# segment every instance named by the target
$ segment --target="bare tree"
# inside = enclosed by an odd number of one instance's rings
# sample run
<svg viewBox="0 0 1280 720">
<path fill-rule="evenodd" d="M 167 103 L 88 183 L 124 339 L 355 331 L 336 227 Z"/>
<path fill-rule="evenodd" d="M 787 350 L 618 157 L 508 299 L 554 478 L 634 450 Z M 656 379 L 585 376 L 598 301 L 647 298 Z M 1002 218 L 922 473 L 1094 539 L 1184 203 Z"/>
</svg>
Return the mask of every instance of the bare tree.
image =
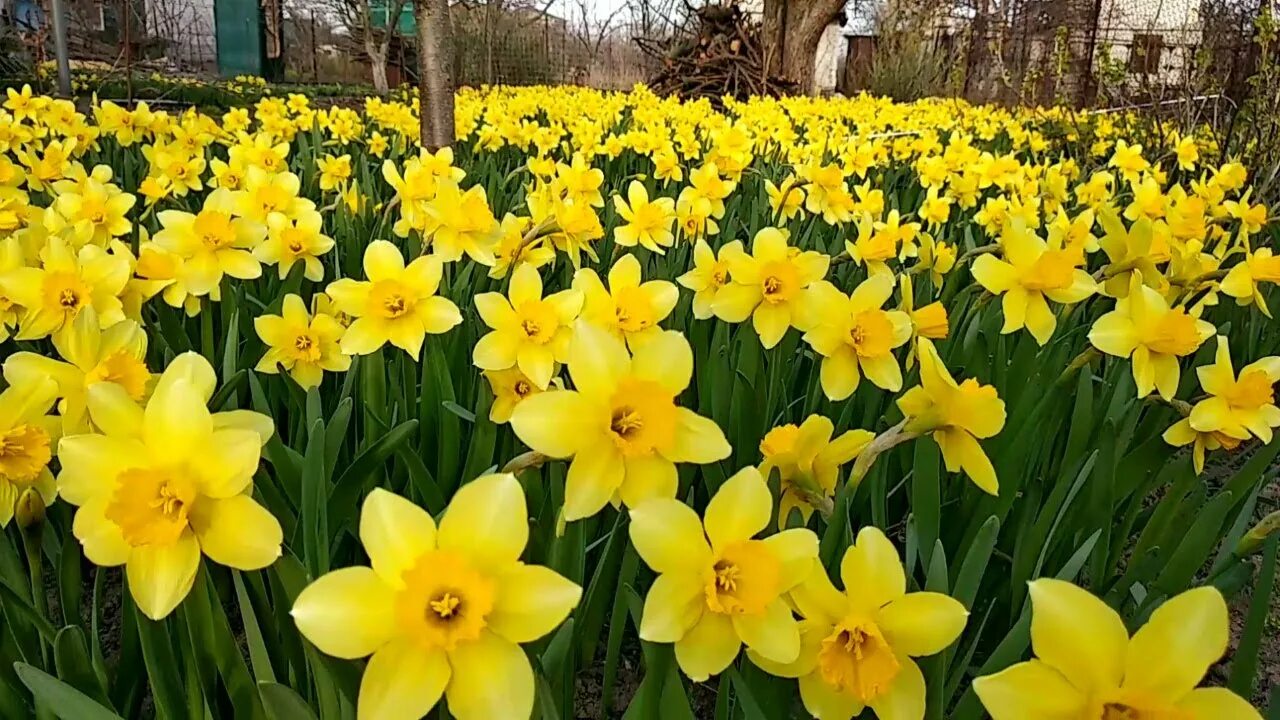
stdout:
<svg viewBox="0 0 1280 720">
<path fill-rule="evenodd" d="M 622 12 L 627 6 L 621 3 L 606 15 L 601 15 L 597 0 L 575 0 L 575 5 L 569 10 L 575 14 L 571 20 L 574 26 L 574 36 L 583 49 L 587 66 L 593 65 L 598 57 L 603 44 L 610 35 L 614 25 Z"/>
<path fill-rule="evenodd" d="M 390 0 L 381 4 L 378 10 L 385 13 L 380 24 L 375 21 L 371 0 L 317 0 L 347 33 L 350 41 L 361 48 L 370 61 L 373 83 L 377 92 L 385 94 L 388 90 L 387 65 L 392 38 L 398 34 L 398 25 L 402 13 L 409 0 Z"/>
<path fill-rule="evenodd" d="M 448 0 L 415 0 L 415 12 L 418 36 L 420 120 L 420 139 L 424 148 L 433 150 L 452 145 L 455 133 L 454 122 L 454 88 L 450 62 L 452 27 Z"/>
</svg>

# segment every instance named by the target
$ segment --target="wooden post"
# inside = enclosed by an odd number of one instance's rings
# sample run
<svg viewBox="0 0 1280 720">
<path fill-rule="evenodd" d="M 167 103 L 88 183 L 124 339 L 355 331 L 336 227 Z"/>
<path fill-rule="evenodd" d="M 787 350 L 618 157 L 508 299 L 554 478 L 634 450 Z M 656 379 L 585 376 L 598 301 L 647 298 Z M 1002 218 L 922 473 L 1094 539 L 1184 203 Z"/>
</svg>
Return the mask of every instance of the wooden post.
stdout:
<svg viewBox="0 0 1280 720">
<path fill-rule="evenodd" d="M 52 23 L 58 78 L 59 95 L 70 99 L 72 92 L 67 41 L 66 12 L 63 0 L 51 0 Z"/>
<path fill-rule="evenodd" d="M 454 92 L 450 58 L 452 27 L 447 0 L 415 0 L 415 7 L 418 41 L 420 119 L 420 139 L 424 148 L 433 151 L 442 147 L 451 146 L 454 140 Z"/>
</svg>

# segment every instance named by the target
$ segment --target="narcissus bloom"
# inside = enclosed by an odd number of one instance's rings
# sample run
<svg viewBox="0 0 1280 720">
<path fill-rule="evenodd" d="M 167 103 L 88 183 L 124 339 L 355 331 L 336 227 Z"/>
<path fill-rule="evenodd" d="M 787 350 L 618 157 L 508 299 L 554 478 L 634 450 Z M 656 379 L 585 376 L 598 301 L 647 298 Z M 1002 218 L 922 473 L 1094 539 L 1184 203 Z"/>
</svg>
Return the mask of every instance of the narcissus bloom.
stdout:
<svg viewBox="0 0 1280 720">
<path fill-rule="evenodd" d="M 593 269 L 580 269 L 574 276 L 573 287 L 583 294 L 582 317 L 598 327 L 607 329 L 625 340 L 631 350 L 662 332 L 658 324 L 669 315 L 678 301 L 679 291 L 673 283 L 663 280 L 642 281 L 640 263 L 634 255 L 628 254 L 618 259 L 608 273 L 608 289 Z"/>
<path fill-rule="evenodd" d="M 461 314 L 457 306 L 447 299 L 436 295 L 442 275 L 441 261 L 433 256 L 418 257 L 406 266 L 399 250 L 387 240 L 375 240 L 367 246 L 362 260 L 367 281 L 344 278 L 331 283 L 326 290 L 337 310 L 355 318 L 341 339 L 341 350 L 348 355 L 368 355 L 389 342 L 417 359 L 426 334 L 442 334 L 462 322 Z"/>
<path fill-rule="evenodd" d="M 1146 397 L 1154 388 L 1166 401 L 1176 395 L 1180 377 L 1179 358 L 1193 353 L 1216 331 L 1213 325 L 1190 314 L 1183 308 L 1171 308 L 1164 296 L 1134 277 L 1127 297 L 1119 299 L 1114 310 L 1102 316 L 1093 324 L 1088 337 L 1093 346 L 1106 354 L 1131 359 L 1133 375 L 1137 388 L 1138 397 Z"/>
<path fill-rule="evenodd" d="M 895 284 L 892 274 L 871 275 L 847 296 L 828 281 L 819 281 L 806 291 L 808 327 L 803 339 L 823 358 L 820 373 L 821 385 L 828 398 L 834 401 L 846 399 L 856 390 L 863 374 L 878 387 L 893 392 L 900 390 L 902 385 L 901 369 L 892 351 L 908 341 L 912 334 L 911 317 L 903 311 L 881 309 L 892 294 Z"/>
<path fill-rule="evenodd" d="M 1280 283 L 1280 257 L 1275 256 L 1272 248 L 1259 248 L 1247 254 L 1244 259 L 1229 269 L 1219 286 L 1222 292 L 1236 299 L 1239 305 L 1255 304 L 1268 317 L 1272 317 L 1261 290 L 1262 283 Z"/>
<path fill-rule="evenodd" d="M 1137 718 L 1176 718 L 1190 720 L 1260 720 L 1262 716 L 1243 699 L 1224 688 L 1197 688 L 1210 666 L 1222 657 L 1228 646 L 1228 613 L 1225 601 L 1216 587 L 1191 589 L 1164 602 L 1131 638 L 1120 615 L 1096 596 L 1068 582 L 1042 578 L 1031 583 L 1030 594 L 1032 605 L 1031 642 L 1036 658 L 974 681 L 974 689 L 993 720 L 1056 720 L 1060 718 L 1100 718 L 1110 720 Z"/>
<path fill-rule="evenodd" d="M 801 651 L 794 663 L 780 664 L 751 651 L 752 661 L 773 675 L 798 678 L 801 698 L 807 710 L 820 720 L 849 720 L 869 706 L 880 720 L 922 720 L 926 704 L 926 682 L 914 658 L 936 654 L 954 643 L 964 628 L 968 614 L 961 602 L 936 592 L 906 592 L 906 577 L 897 550 L 878 528 L 865 527 L 859 532 L 855 543 L 846 550 L 839 569 L 845 591 L 836 590 L 819 564 L 806 580 L 791 591 L 791 599 L 801 615 Z"/>
<path fill-rule="evenodd" d="M 693 509 L 672 498 L 653 499 L 632 508 L 630 535 L 639 555 L 658 575 L 646 598 L 639 636 L 649 642 L 675 643 L 675 657 L 682 671 L 694 681 L 703 681 L 730 666 L 744 643 L 753 654 L 777 663 L 794 662 L 801 652 L 801 632 L 783 596 L 817 569 L 817 538 L 809 529 L 796 528 L 761 539 L 754 538 L 768 526 L 773 502 L 765 480 L 756 469 L 747 467 L 724 482 L 708 504 L 702 521 Z"/>
<path fill-rule="evenodd" d="M 590 516 L 617 498 L 631 507 L 652 497 L 674 498 L 678 483 L 676 462 L 710 463 L 727 457 L 732 451 L 719 426 L 674 402 L 689 384 L 693 369 L 692 352 L 687 340 L 678 331 L 659 332 L 629 354 L 621 339 L 584 321 L 578 321 L 567 365 L 575 390 L 553 390 L 530 396 L 515 406 L 510 422 L 518 437 L 533 450 L 554 458 L 572 458 L 565 486 L 564 520 L 570 521 Z"/>
<path fill-rule="evenodd" d="M 57 489 L 48 465 L 52 458 L 60 424 L 56 417 L 46 416 L 57 398 L 57 386 L 54 380 L 44 377 L 31 377 L 0 392 L 0 528 L 5 527 L 14 514 L 16 503 L 25 491 L 33 488 L 46 506 L 53 503 L 57 496 Z"/>
<path fill-rule="evenodd" d="M 527 509 L 523 493 L 515 476 L 505 474 L 480 477 L 458 489 L 437 527 L 430 514 L 404 498 L 379 488 L 364 501 L 358 534 L 373 567 L 347 567 L 322 576 L 298 594 L 291 613 L 301 633 L 324 653 L 349 660 L 373 655 L 365 669 L 359 692 L 357 714 L 360 719 L 422 718 L 445 696 L 451 714 L 463 720 L 529 717 L 536 693 L 532 668 L 520 644 L 535 641 L 555 629 L 578 603 L 582 588 L 547 568 L 519 561 L 528 539 Z"/>
<path fill-rule="evenodd" d="M 640 246 L 659 254 L 664 253 L 663 247 L 670 247 L 674 241 L 672 226 L 676 219 L 675 200 L 671 198 L 661 197 L 651 201 L 643 184 L 633 179 L 628 188 L 626 201 L 619 195 L 614 195 L 613 201 L 622 223 L 615 229 L 614 236 L 617 244 L 626 247 Z"/>
<path fill-rule="evenodd" d="M 217 288 L 225 275 L 240 279 L 252 279 L 261 276 L 261 265 L 251 252 L 266 235 L 266 226 L 262 222 L 238 215 L 236 194 L 224 188 L 218 188 L 207 197 L 200 212 L 195 214 L 177 210 L 164 210 L 156 214 L 163 228 L 154 235 L 153 243 L 182 259 L 185 283 L 190 293 L 199 296 L 210 294 Z"/>
<path fill-rule="evenodd" d="M 323 219 L 317 210 L 303 210 L 292 219 L 280 213 L 273 213 L 268 216 L 266 238 L 253 249 L 254 258 L 265 264 L 277 264 L 280 279 L 285 279 L 294 265 L 299 262 L 304 263 L 304 277 L 316 283 L 323 279 L 324 269 L 319 257 L 329 252 L 334 247 L 334 240 L 322 232 Z"/>
<path fill-rule="evenodd" d="M 692 309 L 695 319 L 704 320 L 713 317 L 714 300 L 719 290 L 729 282 L 729 264 L 727 258 L 735 253 L 741 252 L 741 241 L 732 241 L 722 246 L 718 255 L 704 239 L 698 239 L 693 248 L 693 268 L 676 279 L 679 284 L 693 291 Z"/>
<path fill-rule="evenodd" d="M 957 384 L 943 363 L 931 341 L 921 338 L 918 345 L 921 385 L 908 390 L 896 403 L 907 418 L 906 431 L 930 434 L 941 450 L 946 468 L 951 472 L 963 470 L 979 488 L 993 495 L 998 494 L 998 480 L 993 466 L 977 441 L 997 435 L 1003 427 L 1006 417 L 1005 406 L 994 387 L 980 384 L 971 378 Z"/>
<path fill-rule="evenodd" d="M 499 371 L 516 367 L 541 389 L 545 389 L 553 376 L 556 362 L 566 363 L 574 324 L 583 306 L 583 293 L 575 289 L 565 290 L 543 297 L 543 284 L 537 269 L 528 264 L 522 264 L 513 271 L 507 298 L 496 292 L 477 294 L 474 301 L 482 321 L 493 330 L 480 338 L 473 350 L 473 363 L 482 370 Z"/>
<path fill-rule="evenodd" d="M 778 470 L 782 486 L 782 492 L 779 507 L 779 527 L 786 527 L 794 510 L 798 511 L 801 524 L 806 524 L 814 509 L 814 502 L 834 495 L 837 483 L 839 467 L 853 460 L 874 437 L 873 433 L 860 429 L 850 430 L 833 439 L 834 425 L 830 419 L 819 415 L 810 415 L 801 425 L 785 424 L 771 429 L 760 442 L 762 461 L 759 471 L 766 479 L 774 469 Z"/>
<path fill-rule="evenodd" d="M 217 382 L 212 366 L 196 352 L 179 355 L 161 375 L 145 408 L 134 403 L 120 384 L 99 382 L 88 389 L 88 409 L 93 425 L 102 432 L 62 437 L 58 452 L 62 468 L 57 480 L 60 495 L 78 508 L 72 528 L 88 559 L 100 567 L 124 565 L 130 591 L 140 610 L 151 619 L 165 618 L 185 597 L 194 583 L 202 553 L 217 563 L 242 570 L 257 570 L 271 564 L 281 554 L 282 530 L 277 520 L 251 497 L 250 490 L 262 447 L 273 431 L 271 418 L 248 411 L 210 413 L 206 406 Z"/>
<path fill-rule="evenodd" d="M 990 254 L 983 254 L 974 261 L 971 271 L 978 283 L 990 293 L 1001 296 L 1004 319 L 1002 333 L 1008 334 L 1025 327 L 1042 347 L 1049 341 L 1056 327 L 1057 319 L 1047 300 L 1065 304 L 1073 304 L 1084 300 L 1096 291 L 1096 284 L 1088 272 L 1078 267 L 1083 261 L 1083 254 L 1071 249 L 1051 246 L 1020 222 L 1015 222 L 1001 237 L 1000 247 L 1006 259 L 1002 260 Z"/>
<path fill-rule="evenodd" d="M 1193 458 L 1197 472 L 1203 470 L 1205 450 L 1214 450 L 1222 447 L 1233 449 L 1253 434 L 1265 444 L 1271 442 L 1274 427 L 1280 427 L 1280 410 L 1274 402 L 1273 386 L 1280 378 L 1280 357 L 1267 357 L 1245 366 L 1237 378 L 1232 365 L 1227 338 L 1219 335 L 1215 363 L 1197 368 L 1201 386 L 1210 396 L 1194 404 L 1189 415 L 1168 429 L 1164 435 L 1165 440 L 1175 446 L 1194 445 Z"/>
<path fill-rule="evenodd" d="M 802 291 L 826 275 L 831 260 L 827 255 L 814 251 L 804 251 L 788 246 L 786 233 L 776 228 L 764 228 L 753 238 L 751 255 L 740 250 L 725 257 L 729 264 L 731 282 L 720 290 L 712 304 L 715 315 L 726 322 L 739 323 L 750 317 L 765 349 L 776 346 L 801 313 Z"/>
<path fill-rule="evenodd" d="M 515 407 L 526 398 L 543 391 L 516 366 L 508 369 L 495 371 L 482 371 L 484 376 L 488 382 L 494 395 L 494 401 L 490 408 L 489 419 L 496 424 L 504 424 L 509 422 Z M 563 389 L 559 378 L 553 378 L 551 383 L 557 389 Z"/>
<path fill-rule="evenodd" d="M 118 384 L 134 402 L 143 402 L 150 387 L 152 376 L 145 363 L 148 342 L 146 334 L 138 324 L 130 320 L 122 320 L 103 331 L 93 307 L 86 307 L 71 323 L 52 336 L 52 342 L 62 361 L 33 352 L 17 352 L 4 361 L 4 379 L 12 386 L 22 386 L 49 378 L 56 381 L 62 430 L 67 434 L 88 432 L 87 393 L 89 387 L 102 381 Z"/>
<path fill-rule="evenodd" d="M 305 390 L 320 385 L 324 372 L 344 372 L 350 368 L 351 357 L 340 352 L 339 342 L 346 329 L 331 315 L 319 312 L 312 316 L 299 295 L 287 294 L 283 301 L 281 315 L 262 315 L 253 319 L 256 333 L 269 347 L 255 369 L 272 375 L 283 369 Z"/>
<path fill-rule="evenodd" d="M 120 298 L 128 284 L 131 272 L 130 259 L 123 254 L 89 244 L 76 251 L 59 238 L 50 237 L 41 254 L 41 267 L 19 267 L 0 275 L 0 292 L 14 303 L 22 307 L 16 340 L 38 339 L 61 329 L 72 321 L 84 307 L 93 306 L 101 327 L 106 328 L 124 319 L 123 304 Z"/>
</svg>

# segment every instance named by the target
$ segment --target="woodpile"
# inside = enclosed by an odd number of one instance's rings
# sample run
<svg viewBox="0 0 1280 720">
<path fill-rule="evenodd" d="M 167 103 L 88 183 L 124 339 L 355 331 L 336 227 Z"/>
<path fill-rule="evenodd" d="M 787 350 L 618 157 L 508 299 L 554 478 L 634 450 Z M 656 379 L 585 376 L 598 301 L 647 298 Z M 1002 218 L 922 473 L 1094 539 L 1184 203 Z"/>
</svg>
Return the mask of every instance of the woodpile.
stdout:
<svg viewBox="0 0 1280 720">
<path fill-rule="evenodd" d="M 735 0 L 729 0 L 724 4 L 711 3 L 697 8 L 689 7 L 690 26 L 665 43 L 638 37 L 637 42 L 646 54 L 658 61 L 661 70 L 650 79 L 650 87 L 659 94 L 691 98 L 705 97 L 720 106 L 722 97 L 728 96 L 744 100 L 752 96 L 777 96 L 797 92 L 796 83 L 768 72 L 761 36 L 760 23 L 744 13 Z"/>
</svg>

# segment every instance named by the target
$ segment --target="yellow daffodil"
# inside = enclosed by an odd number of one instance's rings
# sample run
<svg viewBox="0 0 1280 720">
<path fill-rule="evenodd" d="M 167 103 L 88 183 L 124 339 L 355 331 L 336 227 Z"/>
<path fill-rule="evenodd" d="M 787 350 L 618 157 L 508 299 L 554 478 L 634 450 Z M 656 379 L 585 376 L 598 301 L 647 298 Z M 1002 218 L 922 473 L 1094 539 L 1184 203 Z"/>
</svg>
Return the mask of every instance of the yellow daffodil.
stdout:
<svg viewBox="0 0 1280 720">
<path fill-rule="evenodd" d="M 763 476 L 750 466 L 725 481 L 711 499 L 701 520 L 693 509 L 672 498 L 652 499 L 631 509 L 630 537 L 640 557 L 658 574 L 646 598 L 638 635 L 647 642 L 674 643 L 675 657 L 682 671 L 694 681 L 703 681 L 730 666 L 745 643 L 752 655 L 777 663 L 793 663 L 802 651 L 799 627 L 783 596 L 817 569 L 817 537 L 805 528 L 790 529 L 763 539 L 755 539 L 769 524 L 773 501 Z"/>
<path fill-rule="evenodd" d="M 995 470 L 977 440 L 997 435 L 1004 426 L 1006 416 L 1004 402 L 999 398 L 994 387 L 980 384 L 971 378 L 957 384 L 943 363 L 931 341 L 921 338 L 918 345 L 921 385 L 910 389 L 896 403 L 907 419 L 905 429 L 910 432 L 930 434 L 941 450 L 948 472 L 964 471 L 979 488 L 992 495 L 998 494 L 998 481 Z"/>
<path fill-rule="evenodd" d="M 58 492 L 48 465 L 52 458 L 59 434 L 60 424 L 57 418 L 47 416 L 57 397 L 58 388 L 55 379 L 37 375 L 23 378 L 0 393 L 0 528 L 5 527 L 13 516 L 20 497 L 29 489 L 36 491 L 46 506 L 53 504 Z"/>
<path fill-rule="evenodd" d="M 496 231 L 498 238 L 494 251 L 494 263 L 489 270 L 489 276 L 496 279 L 504 278 L 516 267 L 527 264 L 535 268 L 540 268 L 555 259 L 555 249 L 540 238 L 526 237 L 533 225 L 531 218 L 513 215 L 509 213 L 503 218 Z"/>
<path fill-rule="evenodd" d="M 1280 283 L 1280 257 L 1275 256 L 1273 249 L 1264 247 L 1247 253 L 1244 259 L 1230 268 L 1220 284 L 1220 291 L 1234 298 L 1242 305 L 1255 304 L 1267 317 L 1271 317 L 1270 311 L 1261 291 L 1261 284 L 1266 283 Z"/>
<path fill-rule="evenodd" d="M 847 548 L 839 566 L 844 592 L 836 589 L 820 565 L 789 594 L 794 605 L 804 618 L 801 622 L 801 651 L 795 662 L 780 664 L 751 651 L 752 661 L 773 675 L 798 678 L 801 700 L 809 714 L 824 720 L 849 720 L 869 708 L 880 720 L 922 720 L 926 704 L 926 681 L 914 658 L 937 654 L 954 643 L 966 625 L 968 613 L 959 601 L 937 592 L 907 592 L 906 576 L 897 550 L 878 528 L 866 527 L 859 531 L 855 544 Z"/>
<path fill-rule="evenodd" d="M 1031 642 L 1036 658 L 974 681 L 974 690 L 994 720 L 1048 720 L 1060 718 L 1185 718 L 1189 720 L 1261 720 L 1261 715 L 1244 700 L 1225 688 L 1196 688 L 1212 665 L 1225 653 L 1228 643 L 1228 607 L 1216 587 L 1193 588 L 1162 603 L 1131 638 L 1120 615 L 1103 601 L 1069 582 L 1042 578 L 1031 583 Z"/>
<path fill-rule="evenodd" d="M 708 236 L 713 236 L 719 233 L 720 228 L 713 216 L 714 207 L 711 201 L 698 193 L 694 188 L 686 188 L 678 195 L 676 209 L 678 226 L 684 239 L 692 241 Z"/>
<path fill-rule="evenodd" d="M 118 384 L 133 401 L 142 402 L 146 397 L 152 378 L 145 363 L 147 336 L 136 322 L 124 319 L 102 330 L 95 310 L 90 306 L 84 308 L 70 323 L 52 336 L 52 344 L 63 361 L 31 352 L 17 352 L 5 360 L 3 370 L 6 381 L 12 386 L 38 382 L 44 378 L 52 378 L 57 385 L 63 432 L 68 434 L 84 432 L 89 429 L 86 403 L 88 388 L 97 383 L 108 382 Z"/>
<path fill-rule="evenodd" d="M 794 178 L 787 178 L 780 187 L 769 180 L 765 180 L 766 193 L 769 200 L 772 216 L 776 222 L 788 222 L 797 216 L 804 208 L 806 197 L 804 190 L 796 184 Z"/>
<path fill-rule="evenodd" d="M 1192 429 L 1201 433 L 1216 432 L 1241 441 L 1248 439 L 1251 434 L 1266 444 L 1270 443 L 1273 435 L 1272 429 L 1280 426 L 1280 410 L 1274 402 L 1273 386 L 1280 378 L 1280 357 L 1272 356 L 1263 358 L 1244 367 L 1237 376 L 1233 368 L 1228 341 L 1225 336 L 1219 336 L 1214 364 L 1196 368 L 1201 386 L 1209 396 L 1195 404 L 1187 420 Z"/>
<path fill-rule="evenodd" d="M 1168 284 L 1155 264 L 1168 259 L 1168 244 L 1156 237 L 1152 223 L 1146 219 L 1140 219 L 1127 229 L 1117 215 L 1108 209 L 1098 214 L 1098 221 L 1105 234 L 1098 242 L 1110 262 L 1104 270 L 1105 279 L 1101 291 L 1109 297 L 1122 298 L 1127 295 L 1132 284 L 1131 279 L 1138 276 L 1144 284 L 1160 290 Z"/>
<path fill-rule="evenodd" d="M 1155 388 L 1164 399 L 1172 399 L 1176 394 L 1180 376 L 1178 358 L 1192 354 L 1215 332 L 1214 325 L 1190 315 L 1184 308 L 1172 308 L 1160 293 L 1145 285 L 1135 276 L 1128 296 L 1117 301 L 1115 309 L 1096 320 L 1089 333 L 1089 340 L 1097 349 L 1107 354 L 1132 360 L 1132 370 L 1139 397 L 1145 397 Z"/>
<path fill-rule="evenodd" d="M 540 388 L 517 367 L 512 367 L 508 369 L 495 371 L 484 371 L 483 373 L 495 398 L 490 408 L 489 419 L 496 424 L 508 423 L 516 406 L 527 397 L 545 391 Z M 553 378 L 549 384 L 557 389 L 562 389 L 559 378 Z"/>
<path fill-rule="evenodd" d="M 209 194 L 199 214 L 175 210 L 160 211 L 157 215 L 162 227 L 152 240 L 159 247 L 181 258 L 186 286 L 190 293 L 197 296 L 208 295 L 218 287 L 224 275 L 242 279 L 252 279 L 261 276 L 261 265 L 251 252 L 265 236 L 266 228 L 262 223 L 238 215 L 236 199 L 232 191 L 220 188 Z"/>
<path fill-rule="evenodd" d="M 299 196 L 301 184 L 297 175 L 287 171 L 270 173 L 257 166 L 250 166 L 246 174 L 243 187 L 232 196 L 232 201 L 225 210 L 260 224 L 265 224 L 269 215 L 278 213 L 290 218 L 298 216 L 301 212 L 315 209 L 315 202 Z"/>
<path fill-rule="evenodd" d="M 423 204 L 426 217 L 424 233 L 431 243 L 431 247 L 442 262 L 454 262 L 460 259 L 464 253 L 474 261 L 487 266 L 494 264 L 493 247 L 494 231 L 497 224 L 488 203 L 483 185 L 476 185 L 464 191 L 452 180 L 443 179 L 438 182 L 436 196 Z"/>
<path fill-rule="evenodd" d="M 63 468 L 57 479 L 59 494 L 77 507 L 72 529 L 89 560 L 99 566 L 123 566 L 133 599 L 145 616 L 157 620 L 167 616 L 188 594 L 198 572 L 202 553 L 217 563 L 242 570 L 258 570 L 272 563 L 281 554 L 282 530 L 276 519 L 249 495 L 262 447 L 273 431 L 271 419 L 255 413 L 240 411 L 211 414 L 206 406 L 217 382 L 212 366 L 197 353 L 179 355 L 162 374 L 144 408 L 134 403 L 123 387 L 114 383 L 96 383 L 88 389 L 88 409 L 93 425 L 102 432 L 62 437 L 57 454 Z"/>
<path fill-rule="evenodd" d="M 779 527 L 787 527 L 795 509 L 801 525 L 807 523 L 815 508 L 814 504 L 835 495 L 839 467 L 853 460 L 873 438 L 873 434 L 865 430 L 850 430 L 833 439 L 834 425 L 828 418 L 818 415 L 811 415 L 800 425 L 788 424 L 777 426 L 766 433 L 760 444 L 762 459 L 759 472 L 767 478 L 774 469 L 778 470 L 782 488 L 778 517 Z"/>
<path fill-rule="evenodd" d="M 614 238 L 618 245 L 631 248 L 637 244 L 660 255 L 664 252 L 663 247 L 669 247 L 675 242 L 671 227 L 676 220 L 675 199 L 662 197 L 651 200 L 643 184 L 633 179 L 628 188 L 626 201 L 619 195 L 614 195 L 613 199 L 616 210 L 623 222 L 614 230 Z"/>
<path fill-rule="evenodd" d="M 676 279 L 679 284 L 693 291 L 692 310 L 695 318 L 702 321 L 714 316 L 714 302 L 719 290 L 729 282 L 729 268 L 728 257 L 742 251 L 741 242 L 736 240 L 722 245 L 717 258 L 717 254 L 704 239 L 698 239 L 695 244 L 692 252 L 694 267 Z"/>
<path fill-rule="evenodd" d="M 727 458 L 731 449 L 718 425 L 675 402 L 692 378 L 692 353 L 688 341 L 676 331 L 658 332 L 629 354 L 623 342 L 614 335 L 583 321 L 578 322 L 567 365 L 575 390 L 552 390 L 527 397 L 515 407 L 510 421 L 518 437 L 533 450 L 554 458 L 572 458 L 566 481 L 563 515 L 567 522 L 591 516 L 617 497 L 630 508 L 651 497 L 674 498 L 678 480 L 675 462 L 708 463 Z"/>
<path fill-rule="evenodd" d="M 479 340 L 473 350 L 473 361 L 481 370 L 500 371 L 516 367 L 540 389 L 546 389 L 555 371 L 555 364 L 567 362 L 574 324 L 583 306 L 583 295 L 579 290 L 571 289 L 551 294 L 544 298 L 542 280 L 537 270 L 526 263 L 518 267 L 512 275 L 508 298 L 498 293 L 484 293 L 475 296 L 474 301 L 484 323 L 492 330 Z"/>
<path fill-rule="evenodd" d="M 324 276 L 324 268 L 319 257 L 329 252 L 334 246 L 334 240 L 323 233 L 323 218 L 317 210 L 303 210 L 292 219 L 280 213 L 272 213 L 267 216 L 266 236 L 252 251 L 254 257 L 263 264 L 277 264 L 280 279 L 285 279 L 294 265 L 300 261 L 304 267 L 304 277 L 314 282 L 320 282 Z"/>
<path fill-rule="evenodd" d="M 340 188 L 352 175 L 351 159 L 350 155 L 345 154 L 340 156 L 324 155 L 316 158 L 316 166 L 320 173 L 319 184 L 321 191 L 332 191 Z"/>
<path fill-rule="evenodd" d="M 678 288 L 670 281 L 658 280 L 642 282 L 640 263 L 634 255 L 629 254 L 621 256 L 609 271 L 607 289 L 593 269 L 580 269 L 574 276 L 573 287 L 581 292 L 583 297 L 582 317 L 600 328 L 607 329 L 625 340 L 632 350 L 662 332 L 659 325 L 673 310 L 679 298 Z"/>
<path fill-rule="evenodd" d="M 120 297 L 129 281 L 131 267 L 129 259 L 117 252 L 110 252 L 98 246 L 88 245 L 75 251 L 59 238 L 49 238 L 41 254 L 41 267 L 19 267 L 0 276 L 0 291 L 23 309 L 16 338 L 20 340 L 41 338 L 67 326 L 86 307 L 94 307 L 101 328 L 106 328 L 124 319 L 123 304 Z"/>
<path fill-rule="evenodd" d="M 460 310 L 450 300 L 436 295 L 442 276 L 442 264 L 435 256 L 420 256 L 406 266 L 400 251 L 387 240 L 375 240 L 366 247 L 363 259 L 366 281 L 343 278 L 331 283 L 326 290 L 337 310 L 355 319 L 342 337 L 341 350 L 347 355 L 364 355 L 372 353 L 389 342 L 417 359 L 426 334 L 442 334 L 462 322 Z"/>
<path fill-rule="evenodd" d="M 438 525 L 426 511 L 388 490 L 375 489 L 363 503 L 358 532 L 371 566 L 346 567 L 321 576 L 299 593 L 290 612 L 301 633 L 322 652 L 345 660 L 372 656 L 365 667 L 357 703 L 358 719 L 423 717 L 445 696 L 451 716 L 464 720 L 526 717 L 534 709 L 535 685 L 533 670 L 521 646 L 552 632 L 578 603 L 582 588 L 548 568 L 519 561 L 529 537 L 526 503 L 520 485 L 512 474 L 480 476 L 457 491 Z"/>
<path fill-rule="evenodd" d="M 259 338 L 269 347 L 255 368 L 259 372 L 274 374 L 283 368 L 304 390 L 320 385 L 324 372 L 344 372 L 350 368 L 351 357 L 340 352 L 339 343 L 346 329 L 334 318 L 324 313 L 310 314 L 300 296 L 289 294 L 284 297 L 281 315 L 261 315 L 254 318 L 254 326 Z"/>
<path fill-rule="evenodd" d="M 890 274 L 871 275 L 847 296 L 829 282 L 820 281 L 806 290 L 809 319 L 804 339 L 822 358 L 820 377 L 822 388 L 829 399 L 836 401 L 848 398 L 856 389 L 863 374 L 878 387 L 895 393 L 902 387 L 901 369 L 892 351 L 911 339 L 912 329 L 911 318 L 903 311 L 881 309 L 892 294 L 896 283 Z"/>
<path fill-rule="evenodd" d="M 1009 334 L 1025 327 L 1042 347 L 1049 341 L 1057 325 L 1057 319 L 1047 300 L 1063 304 L 1073 304 L 1084 300 L 1096 291 L 1096 284 L 1088 272 L 1077 267 L 1083 260 L 1082 255 L 1070 249 L 1050 246 L 1032 231 L 1016 222 L 1002 236 L 1000 246 L 1005 259 L 1001 260 L 990 254 L 979 255 L 970 269 L 978 283 L 989 292 L 1001 296 L 1004 319 L 1002 333 Z"/>
<path fill-rule="evenodd" d="M 830 257 L 815 251 L 801 251 L 788 245 L 785 232 L 775 228 L 764 228 L 753 238 L 751 255 L 740 249 L 725 256 L 729 265 L 731 282 L 720 289 L 713 302 L 713 311 L 719 319 L 733 323 L 742 322 L 750 317 L 763 346 L 768 349 L 778 344 L 787 330 L 801 319 L 804 290 L 825 277 L 830 263 Z"/>
</svg>

